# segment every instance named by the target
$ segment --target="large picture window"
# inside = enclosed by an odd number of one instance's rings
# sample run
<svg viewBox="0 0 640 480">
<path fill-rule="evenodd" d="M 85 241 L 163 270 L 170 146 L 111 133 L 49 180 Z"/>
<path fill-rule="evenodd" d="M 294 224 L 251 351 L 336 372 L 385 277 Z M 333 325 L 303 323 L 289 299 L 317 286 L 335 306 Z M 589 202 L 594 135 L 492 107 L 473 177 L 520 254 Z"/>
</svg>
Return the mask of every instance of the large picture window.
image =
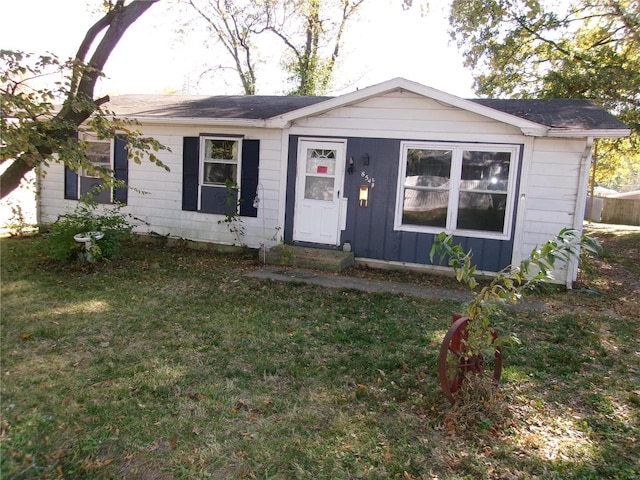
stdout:
<svg viewBox="0 0 640 480">
<path fill-rule="evenodd" d="M 444 230 L 458 235 L 491 238 L 507 238 L 510 232 L 519 146 L 479 144 L 444 144 L 403 142 L 401 150 L 397 205 L 395 227 L 399 230 L 423 232 L 439 232 Z"/>
</svg>

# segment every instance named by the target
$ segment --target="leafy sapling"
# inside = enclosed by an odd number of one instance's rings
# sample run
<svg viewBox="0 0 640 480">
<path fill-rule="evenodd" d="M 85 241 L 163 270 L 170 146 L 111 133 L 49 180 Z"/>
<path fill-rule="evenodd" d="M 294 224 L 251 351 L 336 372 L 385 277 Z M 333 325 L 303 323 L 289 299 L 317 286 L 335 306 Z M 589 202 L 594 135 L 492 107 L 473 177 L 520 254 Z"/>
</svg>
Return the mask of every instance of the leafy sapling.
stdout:
<svg viewBox="0 0 640 480">
<path fill-rule="evenodd" d="M 517 265 L 510 264 L 498 272 L 489 283 L 477 290 L 480 284 L 476 279 L 476 266 L 472 264 L 472 251 L 466 252 L 460 244 L 454 244 L 453 236 L 443 232 L 437 236 L 430 252 L 431 262 L 437 257 L 440 263 L 444 261 L 453 268 L 458 281 L 467 285 L 473 294 L 473 298 L 466 306 L 466 314 L 469 318 L 467 325 L 468 336 L 465 347 L 469 355 L 476 354 L 495 342 L 492 324 L 508 304 L 515 305 L 521 300 L 523 292 L 530 290 L 537 285 L 553 281 L 553 272 L 560 262 L 568 263 L 577 260 L 582 250 L 592 254 L 597 254 L 602 250 L 596 239 L 587 235 L 580 236 L 576 229 L 564 228 L 556 236 L 544 244 L 533 249 L 528 257 L 524 259 Z"/>
</svg>

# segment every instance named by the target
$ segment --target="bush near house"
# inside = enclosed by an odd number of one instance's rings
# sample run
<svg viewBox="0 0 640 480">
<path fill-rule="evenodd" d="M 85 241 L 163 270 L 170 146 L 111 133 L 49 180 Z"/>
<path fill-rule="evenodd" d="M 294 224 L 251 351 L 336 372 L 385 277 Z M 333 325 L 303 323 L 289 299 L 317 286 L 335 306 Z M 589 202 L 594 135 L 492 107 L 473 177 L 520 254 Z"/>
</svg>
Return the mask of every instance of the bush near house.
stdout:
<svg viewBox="0 0 640 480">
<path fill-rule="evenodd" d="M 113 257 L 119 250 L 123 242 L 132 238 L 132 233 L 135 219 L 129 215 L 121 213 L 121 207 L 98 210 L 96 205 L 80 203 L 73 212 L 61 216 L 52 224 L 48 228 L 39 244 L 41 252 L 50 259 L 61 261 L 69 261 L 78 259 L 85 246 L 73 239 L 76 234 L 91 232 L 103 232 L 103 237 L 95 242 L 93 260 L 101 260 Z"/>
</svg>

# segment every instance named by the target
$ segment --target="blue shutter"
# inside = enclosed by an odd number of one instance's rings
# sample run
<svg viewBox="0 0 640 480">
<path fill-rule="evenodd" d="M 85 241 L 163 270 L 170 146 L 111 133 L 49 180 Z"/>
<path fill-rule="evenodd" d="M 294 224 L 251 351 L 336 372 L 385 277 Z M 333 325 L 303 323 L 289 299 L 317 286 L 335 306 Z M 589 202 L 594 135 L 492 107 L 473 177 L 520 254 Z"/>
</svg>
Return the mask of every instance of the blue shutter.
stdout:
<svg viewBox="0 0 640 480">
<path fill-rule="evenodd" d="M 241 177 L 241 189 L 240 196 L 241 200 L 240 207 L 240 216 L 257 217 L 258 211 L 253 205 L 258 185 L 259 161 L 259 152 L 260 140 L 244 140 L 242 144 Z"/>
<path fill-rule="evenodd" d="M 79 180 L 78 173 L 65 165 L 64 170 L 64 198 L 72 200 L 78 200 L 78 186 Z M 77 140 L 77 131 L 73 135 Z"/>
<path fill-rule="evenodd" d="M 78 174 L 67 166 L 64 166 L 64 198 L 72 200 L 78 200 Z"/>
<path fill-rule="evenodd" d="M 198 188 L 199 166 L 199 145 L 200 141 L 199 137 L 183 137 L 183 180 L 182 203 L 182 210 L 197 211 L 198 205 Z"/>
<path fill-rule="evenodd" d="M 114 164 L 115 178 L 128 184 L 128 153 L 126 149 L 126 139 L 117 136 L 114 141 Z M 124 204 L 127 204 L 127 198 L 128 188 L 115 188 L 113 194 L 114 201 Z"/>
</svg>

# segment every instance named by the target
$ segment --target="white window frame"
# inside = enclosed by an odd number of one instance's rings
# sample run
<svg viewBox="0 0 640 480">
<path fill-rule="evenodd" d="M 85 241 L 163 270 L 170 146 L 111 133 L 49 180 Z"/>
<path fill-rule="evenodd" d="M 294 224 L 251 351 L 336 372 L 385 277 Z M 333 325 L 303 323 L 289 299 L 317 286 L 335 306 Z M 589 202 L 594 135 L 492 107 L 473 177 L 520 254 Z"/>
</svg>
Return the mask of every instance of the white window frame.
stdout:
<svg viewBox="0 0 640 480">
<path fill-rule="evenodd" d="M 89 132 L 80 132 L 80 139 L 88 144 L 87 145 L 91 144 L 109 144 L 109 163 L 108 168 L 114 171 L 114 139 L 99 139 L 96 134 Z M 96 175 L 89 175 L 82 167 L 78 173 L 77 193 L 78 198 L 82 198 L 83 195 L 81 191 L 82 178 L 90 178 L 99 179 L 100 177 Z M 113 193 L 112 189 L 109 189 L 109 203 L 113 203 Z"/>
<path fill-rule="evenodd" d="M 241 185 L 241 176 L 242 142 L 243 138 L 235 136 L 207 135 L 200 136 L 199 159 L 198 197 L 198 211 L 201 208 L 202 188 L 226 188 L 225 183 L 207 183 L 204 181 L 205 167 L 205 163 L 209 162 L 213 163 L 228 164 L 236 165 L 236 178 L 235 183 L 240 191 Z M 206 152 L 206 141 L 213 140 L 232 141 L 237 143 L 237 161 L 232 161 L 229 159 L 218 159 L 214 162 L 205 158 Z"/>
<path fill-rule="evenodd" d="M 224 183 L 211 182 L 207 183 L 204 179 L 205 167 L 205 163 L 212 163 L 236 165 L 236 176 L 238 177 L 235 181 L 240 187 L 242 148 L 242 138 L 238 137 L 210 136 L 200 136 L 200 143 L 199 176 L 199 184 L 202 186 L 225 187 Z M 207 141 L 217 141 L 215 140 L 237 142 L 237 157 L 235 160 L 231 159 L 205 159 Z"/>
<path fill-rule="evenodd" d="M 395 217 L 394 222 L 394 230 L 401 231 L 438 234 L 444 231 L 448 234 L 453 234 L 463 237 L 481 238 L 507 240 L 511 237 L 515 199 L 517 174 L 520 157 L 521 145 L 511 144 L 430 142 L 403 141 L 400 148 Z M 470 151 L 505 152 L 510 153 L 509 174 L 507 183 L 505 213 L 503 228 L 501 232 L 477 230 L 460 229 L 456 227 L 458 213 L 459 195 L 461 190 L 462 156 L 464 151 Z M 452 150 L 449 194 L 446 223 L 445 227 L 424 226 L 402 223 L 404 204 L 407 161 L 407 156 L 409 149 L 446 150 Z M 481 190 L 476 193 L 487 193 Z"/>
</svg>

